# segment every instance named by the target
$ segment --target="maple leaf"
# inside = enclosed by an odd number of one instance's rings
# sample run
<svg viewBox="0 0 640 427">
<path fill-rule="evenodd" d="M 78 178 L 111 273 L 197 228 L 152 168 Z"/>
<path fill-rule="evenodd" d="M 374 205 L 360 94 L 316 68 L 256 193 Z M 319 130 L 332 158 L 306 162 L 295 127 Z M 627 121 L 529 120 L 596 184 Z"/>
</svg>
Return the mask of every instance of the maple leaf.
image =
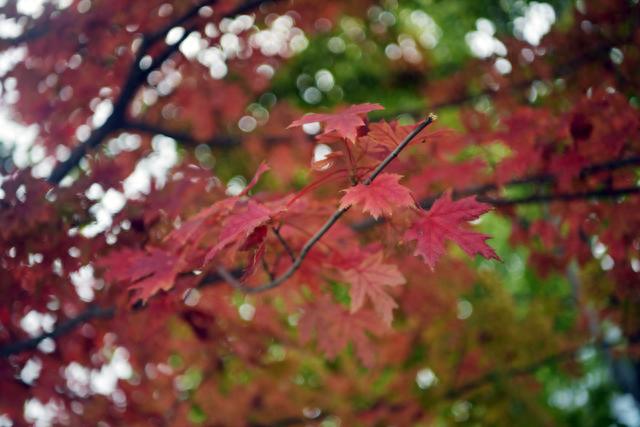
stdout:
<svg viewBox="0 0 640 427">
<path fill-rule="evenodd" d="M 387 326 L 391 325 L 393 314 L 393 309 L 398 306 L 393 299 L 384 291 L 383 286 L 397 286 L 405 284 L 406 280 L 395 265 L 391 264 L 385 264 L 382 252 L 379 252 L 364 259 L 360 264 L 341 273 L 345 280 L 351 284 L 350 294 L 351 300 L 351 313 L 358 311 L 364 304 L 366 295 L 371 300 L 376 311 L 380 315 Z"/>
<path fill-rule="evenodd" d="M 451 191 L 447 191 L 436 201 L 428 212 L 423 210 L 419 211 L 419 217 L 405 233 L 404 239 L 408 241 L 416 240 L 417 242 L 414 254 L 422 257 L 427 265 L 433 270 L 437 261 L 444 252 L 446 239 L 453 240 L 470 256 L 479 254 L 488 259 L 500 259 L 493 249 L 485 243 L 489 236 L 479 233 L 466 230 L 461 227 L 464 223 L 474 220 L 491 209 L 489 205 L 477 202 L 474 197 L 468 197 L 452 202 Z"/>
<path fill-rule="evenodd" d="M 318 346 L 329 358 L 335 358 L 338 354 L 349 342 L 353 342 L 358 357 L 366 367 L 371 367 L 375 361 L 373 348 L 366 332 L 378 336 L 383 334 L 386 328 L 372 311 L 361 310 L 356 313 L 350 313 L 334 302 L 327 296 L 323 296 L 314 303 L 310 304 L 306 307 L 298 325 L 301 343 L 306 343 L 312 340 L 314 329 Z"/>
<path fill-rule="evenodd" d="M 392 149 L 399 145 L 404 138 L 410 133 L 414 126 L 399 126 L 395 123 L 391 124 L 383 120 L 376 123 L 372 123 L 366 136 L 367 142 L 373 145 L 381 145 Z"/>
<path fill-rule="evenodd" d="M 344 208 L 353 205 L 362 205 L 363 211 L 371 214 L 375 219 L 384 214 L 391 215 L 395 207 L 413 207 L 415 203 L 409 189 L 399 183 L 402 176 L 397 174 L 384 173 L 380 175 L 369 185 L 359 184 L 344 191 L 345 195 L 341 199 L 340 204 L 340 208 Z"/>
<path fill-rule="evenodd" d="M 223 249 L 235 243 L 244 243 L 254 232 L 257 228 L 266 224 L 271 218 L 272 211 L 267 207 L 250 199 L 243 208 L 233 212 L 224 222 L 217 243 L 207 254 L 204 262 L 207 263 L 217 255 Z"/>
<path fill-rule="evenodd" d="M 182 266 L 182 258 L 178 255 L 153 247 L 147 247 L 146 250 L 140 250 L 124 249 L 110 254 L 95 264 L 105 269 L 105 280 L 119 282 L 130 282 L 129 289 L 133 291 L 131 302 L 141 301 L 145 303 L 148 299 L 160 291 L 168 291 L 173 287 L 176 277 Z"/>
<path fill-rule="evenodd" d="M 180 247 L 192 242 L 196 243 L 206 234 L 201 231 L 204 226 L 210 226 L 212 222 L 223 217 L 229 213 L 238 201 L 240 197 L 231 197 L 217 202 L 204 209 L 184 223 L 178 228 L 174 230 L 165 237 L 164 241 L 176 247 Z"/>
<path fill-rule="evenodd" d="M 183 224 L 177 229 L 172 231 L 164 240 L 178 246 L 182 246 L 193 240 L 196 242 L 206 234 L 202 232 L 202 228 L 211 224 L 210 223 L 227 215 L 235 206 L 242 196 L 244 196 L 255 186 L 262 175 L 270 169 L 265 162 L 261 163 L 252 179 L 242 192 L 236 196 L 221 200 L 202 210 Z"/>
<path fill-rule="evenodd" d="M 361 116 L 371 111 L 385 109 L 380 104 L 363 103 L 362 104 L 354 105 L 336 114 L 320 114 L 316 113 L 307 115 L 302 118 L 291 123 L 288 128 L 296 127 L 311 123 L 321 122 L 325 122 L 325 125 L 323 134 L 325 135 L 335 130 L 338 135 L 355 143 L 358 129 L 365 124 Z"/>
</svg>

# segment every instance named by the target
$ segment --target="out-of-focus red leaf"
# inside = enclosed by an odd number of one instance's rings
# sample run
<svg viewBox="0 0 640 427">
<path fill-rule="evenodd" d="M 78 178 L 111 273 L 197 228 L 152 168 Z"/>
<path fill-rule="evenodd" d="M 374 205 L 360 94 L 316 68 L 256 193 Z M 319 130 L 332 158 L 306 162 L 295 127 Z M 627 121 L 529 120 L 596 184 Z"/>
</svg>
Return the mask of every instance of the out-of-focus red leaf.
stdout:
<svg viewBox="0 0 640 427">
<path fill-rule="evenodd" d="M 384 263 L 383 253 L 379 252 L 364 259 L 360 264 L 342 272 L 342 275 L 347 282 L 351 284 L 350 294 L 351 300 L 351 313 L 354 313 L 361 309 L 365 302 L 365 298 L 368 296 L 372 303 L 376 311 L 381 317 L 386 325 L 390 326 L 393 318 L 393 309 L 397 307 L 396 302 L 384 291 L 383 286 L 397 286 L 405 284 L 406 281 L 404 277 L 395 265 Z"/>
</svg>

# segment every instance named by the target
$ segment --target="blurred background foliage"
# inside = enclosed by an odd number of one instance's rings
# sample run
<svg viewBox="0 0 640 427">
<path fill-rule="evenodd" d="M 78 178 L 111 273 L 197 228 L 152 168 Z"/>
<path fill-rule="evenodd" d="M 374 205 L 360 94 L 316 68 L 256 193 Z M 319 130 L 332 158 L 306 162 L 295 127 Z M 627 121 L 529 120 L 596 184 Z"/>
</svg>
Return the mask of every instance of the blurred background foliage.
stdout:
<svg viewBox="0 0 640 427">
<path fill-rule="evenodd" d="M 468 61 L 476 59 L 467 41 L 469 35 L 484 25 L 497 39 L 513 36 L 515 31 L 514 21 L 524 16 L 531 2 L 520 0 L 479 1 L 469 0 L 449 1 L 428 0 L 406 1 L 389 0 L 369 8 L 366 16 L 343 16 L 337 25 L 315 35 L 305 50 L 293 58 L 279 70 L 274 80 L 273 91 L 278 98 L 284 98 L 307 110 L 344 104 L 378 102 L 386 106 L 385 112 L 377 115 L 396 116 L 405 112 L 423 110 L 429 101 L 422 95 L 421 88 L 428 82 L 445 78 L 468 65 Z M 574 2 L 567 0 L 553 0 L 543 4 L 553 8 L 553 24 L 555 28 L 570 27 Z"/>
</svg>

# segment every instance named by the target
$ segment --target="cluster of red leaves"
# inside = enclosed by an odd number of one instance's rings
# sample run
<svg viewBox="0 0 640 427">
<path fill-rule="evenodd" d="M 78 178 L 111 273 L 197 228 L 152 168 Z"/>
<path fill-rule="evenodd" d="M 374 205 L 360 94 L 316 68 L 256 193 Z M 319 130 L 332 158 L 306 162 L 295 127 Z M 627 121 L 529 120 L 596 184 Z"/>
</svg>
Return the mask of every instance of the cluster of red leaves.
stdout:
<svg viewBox="0 0 640 427">
<path fill-rule="evenodd" d="M 248 195 L 268 166 L 262 164 L 249 184 L 239 195 L 220 200 L 205 208 L 164 238 L 162 248 L 150 246 L 139 250 L 122 249 L 100 260 L 98 265 L 105 269 L 107 281 L 125 283 L 132 292 L 132 302 L 146 302 L 158 292 L 171 290 L 179 275 L 198 269 L 214 271 L 223 264 L 231 264 L 231 270 L 238 270 L 234 262 L 239 252 L 247 253 L 243 276 L 245 282 L 250 281 L 252 276 L 269 277 L 287 267 L 281 258 L 301 249 L 282 241 L 267 241 L 267 235 L 288 228 L 291 214 L 297 215 L 295 206 L 314 203 L 308 190 L 271 200 L 264 200 Z M 340 200 L 340 210 L 355 205 L 376 219 L 383 215 L 389 219 L 394 211 L 404 207 L 405 241 L 416 241 L 416 255 L 423 257 L 426 264 L 433 269 L 439 257 L 445 252 L 445 240 L 452 240 L 470 255 L 479 254 L 487 258 L 500 259 L 485 242 L 488 236 L 466 230 L 463 226 L 488 211 L 489 207 L 470 198 L 453 202 L 448 192 L 426 212 L 417 206 L 409 189 L 398 182 L 402 176 L 383 172 L 372 181 L 362 179 L 376 162 L 380 147 L 397 146 L 399 135 L 408 135 L 413 126 L 404 127 L 384 125 L 392 134 L 381 133 L 370 136 L 363 115 L 370 111 L 382 109 L 380 105 L 362 104 L 335 114 L 311 114 L 291 124 L 296 126 L 317 121 L 326 122 L 325 130 L 318 137 L 321 141 L 328 137 L 344 140 L 350 159 L 344 170 L 337 169 L 363 181 L 346 189 Z M 322 249 L 330 258 L 323 267 L 339 271 L 341 280 L 349 284 L 351 314 L 361 311 L 369 299 L 385 326 L 391 326 L 395 301 L 385 290 L 385 286 L 393 287 L 405 284 L 405 279 L 396 265 L 385 262 L 382 250 L 371 252 L 353 245 L 348 256 Z M 331 328 L 319 328 L 321 347 L 333 356 L 345 346 L 345 335 L 333 333 Z M 326 317 L 326 321 L 336 323 L 333 319 L 335 310 L 326 310 L 324 306 L 314 316 Z M 361 342 L 364 338 L 361 331 L 353 330 L 367 322 L 355 322 L 350 328 Z M 274 272 L 267 266 L 264 273 L 257 268 L 275 257 Z M 348 176 L 342 176 L 341 181 L 348 184 Z M 304 280 L 297 279 L 298 286 L 304 285 Z"/>
</svg>

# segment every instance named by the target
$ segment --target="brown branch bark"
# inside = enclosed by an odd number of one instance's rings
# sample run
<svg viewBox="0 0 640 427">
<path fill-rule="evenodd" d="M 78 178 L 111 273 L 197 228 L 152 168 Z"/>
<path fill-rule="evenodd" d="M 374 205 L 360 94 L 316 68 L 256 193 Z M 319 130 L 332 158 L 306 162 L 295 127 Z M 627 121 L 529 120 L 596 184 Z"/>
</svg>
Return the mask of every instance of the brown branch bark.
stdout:
<svg viewBox="0 0 640 427">
<path fill-rule="evenodd" d="M 284 238 L 280 232 L 280 228 L 272 228 L 272 230 L 275 235 L 287 254 L 294 263 L 295 261 L 295 254 L 294 252 L 288 243 Z"/>
</svg>

